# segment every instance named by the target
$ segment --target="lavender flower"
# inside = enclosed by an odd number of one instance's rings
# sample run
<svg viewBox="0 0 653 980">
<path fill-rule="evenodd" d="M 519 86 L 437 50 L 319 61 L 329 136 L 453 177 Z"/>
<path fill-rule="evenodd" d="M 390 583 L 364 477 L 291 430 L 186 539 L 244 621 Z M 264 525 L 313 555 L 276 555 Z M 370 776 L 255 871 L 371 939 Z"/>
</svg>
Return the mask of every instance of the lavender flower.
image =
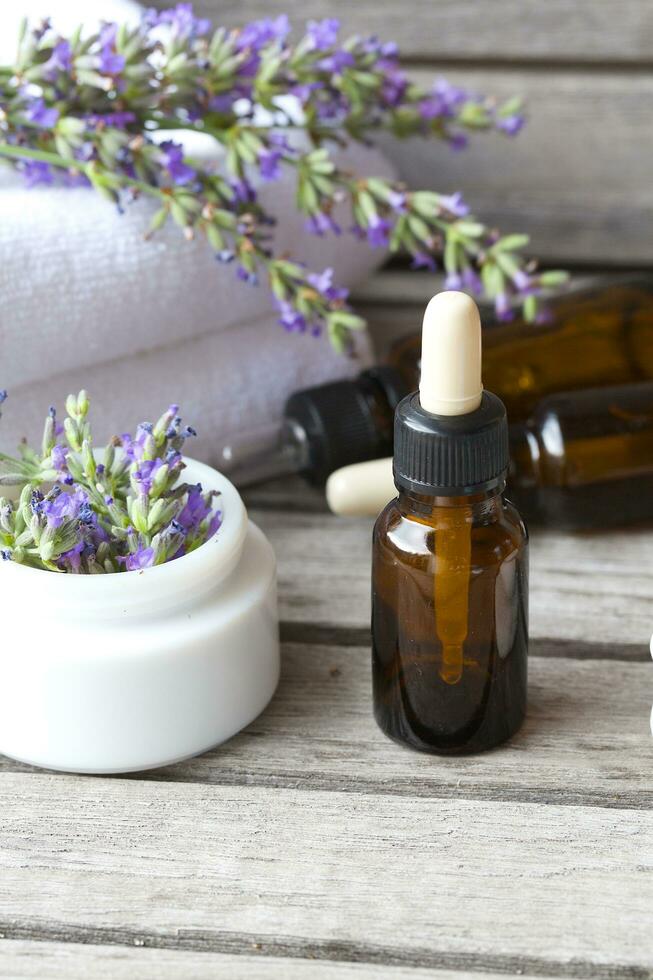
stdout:
<svg viewBox="0 0 653 980">
<path fill-rule="evenodd" d="M 261 175 L 265 180 L 271 181 L 278 180 L 280 173 L 280 161 L 282 158 L 282 153 L 280 149 L 263 149 L 259 154 L 259 168 Z"/>
<path fill-rule="evenodd" d="M 202 36 L 208 33 L 211 26 L 209 20 L 194 17 L 192 3 L 178 3 L 175 7 L 162 12 L 158 16 L 153 11 L 149 13 L 149 22 L 151 26 L 164 25 L 170 27 L 174 35 L 178 37 L 191 38 Z"/>
<path fill-rule="evenodd" d="M 155 554 L 153 546 L 145 546 L 139 545 L 136 551 L 124 558 L 124 563 L 127 571 L 133 571 L 140 570 L 151 567 L 154 563 Z"/>
<path fill-rule="evenodd" d="M 237 51 L 250 50 L 258 52 L 265 47 L 285 40 L 290 31 L 290 23 L 287 15 L 283 14 L 277 17 L 260 20 L 247 25 L 238 33 L 235 46 Z"/>
<path fill-rule="evenodd" d="M 458 217 L 463 217 L 469 214 L 469 208 L 463 199 L 461 192 L 457 192 L 451 195 L 440 195 L 440 203 L 443 208 L 452 214 Z"/>
<path fill-rule="evenodd" d="M 18 460 L 0 453 L 2 482 L 23 487 L 17 507 L 0 497 L 0 548 L 10 559 L 54 571 L 69 573 L 101 573 L 140 570 L 175 559 L 202 545 L 219 529 L 223 515 L 213 505 L 214 492 L 204 492 L 200 484 L 191 487 L 177 484 L 184 465 L 180 450 L 185 440 L 197 434 L 192 426 L 183 424 L 176 405 L 171 405 L 155 425 L 140 423 L 133 438 L 130 434 L 111 440 L 104 453 L 104 462 L 98 463 L 91 449 L 91 432 L 87 417 L 89 406 L 88 396 L 83 392 L 66 400 L 67 416 L 63 425 L 68 445 L 53 442 L 58 426 L 54 409 L 50 410 L 45 423 L 42 455 L 26 448 Z M 5 401 L 6 392 L 1 391 L 0 404 Z M 47 489 L 56 474 L 57 482 Z"/>
<path fill-rule="evenodd" d="M 118 25 L 114 23 L 108 23 L 101 28 L 99 36 L 99 42 L 101 47 L 98 66 L 100 73 L 108 75 L 115 75 L 120 73 L 124 68 L 126 63 L 124 56 L 116 53 L 115 47 Z"/>
<path fill-rule="evenodd" d="M 171 141 L 166 141 L 160 144 L 161 156 L 161 161 L 164 168 L 169 176 L 175 184 L 182 185 L 187 184 L 197 176 L 196 171 L 184 162 L 183 157 L 183 147 Z"/>
<path fill-rule="evenodd" d="M 311 274 L 287 256 L 275 254 L 274 219 L 255 194 L 254 181 L 276 182 L 284 169 L 297 173 L 297 206 L 309 230 L 317 236 L 342 233 L 333 215 L 340 205 L 353 212 L 353 233 L 370 246 L 408 253 L 415 266 L 431 269 L 440 250 L 448 254 L 448 273 L 462 276 L 462 288 L 477 288 L 480 280 L 491 299 L 521 299 L 526 316 L 537 318 L 538 275 L 528 287 L 513 271 L 528 273 L 514 236 L 498 237 L 473 218 L 459 194 L 443 195 L 408 188 L 396 181 L 354 174 L 340 168 L 331 148 L 354 140 L 366 145 L 377 132 L 442 140 L 455 150 L 465 146 L 468 134 L 486 130 L 515 136 L 525 121 L 518 99 L 499 104 L 439 78 L 427 87 L 408 79 L 401 67 L 397 45 L 371 36 L 339 40 L 339 22 L 333 17 L 310 21 L 302 38 L 291 40 L 288 16 L 267 17 L 234 30 L 219 29 L 209 38 L 210 24 L 184 2 L 162 12 L 148 11 L 138 26 L 104 23 L 96 33 L 61 37 L 47 21 L 22 35 L 16 64 L 0 70 L 0 155 L 22 171 L 29 187 L 58 181 L 65 186 L 88 186 L 122 210 L 127 202 L 144 195 L 158 202 L 147 237 L 172 220 L 188 240 L 205 235 L 219 262 L 235 260 L 238 279 L 251 284 L 267 280 L 285 330 L 319 334 L 325 327 L 338 349 L 348 349 L 347 332 L 362 325 L 335 284 L 322 291 L 306 278 Z M 183 146 L 169 139 L 158 143 L 155 133 L 191 126 L 214 138 L 224 151 L 222 167 L 184 160 Z M 306 141 L 289 144 L 283 129 L 304 129 Z M 285 96 L 290 93 L 301 101 L 301 115 Z M 464 270 L 469 267 L 475 276 L 467 285 Z"/>
<path fill-rule="evenodd" d="M 340 26 L 340 22 L 336 19 L 332 18 L 328 18 L 320 21 L 308 21 L 306 33 L 311 47 L 315 50 L 324 51 L 334 46 L 337 42 Z"/>
<path fill-rule="evenodd" d="M 330 214 L 319 211 L 309 217 L 306 223 L 306 229 L 320 238 L 329 232 L 339 235 L 341 234 L 341 228 L 333 219 Z"/>
<path fill-rule="evenodd" d="M 525 123 L 524 115 L 519 114 L 515 114 L 498 119 L 496 124 L 498 128 L 510 136 L 514 136 L 521 130 Z"/>
<path fill-rule="evenodd" d="M 44 128 L 52 128 L 56 124 L 59 117 L 59 110 L 55 108 L 48 108 L 43 98 L 34 98 L 27 106 L 25 110 L 25 115 L 28 120 L 37 126 Z"/>
<path fill-rule="evenodd" d="M 383 248 L 387 246 L 389 233 L 392 227 L 389 221 L 379 217 L 378 215 L 374 215 L 370 220 L 367 227 L 367 241 L 371 248 Z"/>
<path fill-rule="evenodd" d="M 50 186 L 54 181 L 54 176 L 53 171 L 49 164 L 39 161 L 26 160 L 21 163 L 20 169 L 25 179 L 27 187 L 31 188 L 40 185 Z"/>
</svg>

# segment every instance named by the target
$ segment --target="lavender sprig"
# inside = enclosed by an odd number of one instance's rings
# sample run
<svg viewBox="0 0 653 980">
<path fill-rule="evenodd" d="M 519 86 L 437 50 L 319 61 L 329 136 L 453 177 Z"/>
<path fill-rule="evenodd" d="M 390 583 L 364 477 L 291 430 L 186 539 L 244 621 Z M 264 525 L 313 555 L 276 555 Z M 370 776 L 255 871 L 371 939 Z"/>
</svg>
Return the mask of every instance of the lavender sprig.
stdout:
<svg viewBox="0 0 653 980">
<path fill-rule="evenodd" d="M 194 428 L 184 425 L 174 404 L 154 423 L 140 423 L 134 435 L 126 434 L 113 438 L 105 449 L 100 463 L 93 451 L 92 435 L 88 418 L 89 400 L 85 390 L 66 399 L 66 419 L 59 425 L 54 407 L 48 410 L 40 454 L 22 444 L 19 459 L 0 453 L 0 485 L 22 487 L 17 504 L 0 496 L 0 553 L 3 560 L 11 560 L 50 571 L 93 574 L 140 570 L 175 559 L 198 548 L 218 531 L 223 516 L 213 503 L 217 493 L 179 481 L 185 465 L 181 456 L 186 440 L 196 434 Z"/>
<path fill-rule="evenodd" d="M 316 273 L 273 251 L 273 217 L 263 208 L 253 185 L 255 176 L 272 183 L 289 167 L 297 174 L 297 205 L 314 234 L 340 233 L 333 214 L 338 203 L 348 202 L 352 214 L 350 230 L 371 245 L 409 253 L 415 265 L 431 268 L 442 254 L 449 283 L 489 295 L 502 318 L 511 315 L 515 300 L 522 301 L 527 318 L 537 318 L 537 297 L 544 286 L 563 281 L 562 272 L 540 276 L 520 255 L 525 236 L 501 236 L 473 218 L 459 196 L 409 190 L 400 183 L 345 173 L 335 166 L 331 148 L 351 141 L 366 142 L 383 129 L 400 138 L 418 136 L 443 139 L 455 150 L 464 147 L 468 133 L 485 129 L 514 136 L 524 123 L 518 99 L 500 105 L 438 79 L 429 89 L 414 84 L 401 69 L 396 45 L 358 36 L 339 42 L 339 23 L 333 19 L 309 22 L 303 37 L 295 45 L 288 40 L 290 25 L 286 16 L 257 21 L 232 32 L 221 27 L 211 35 L 208 21 L 194 17 L 191 4 L 182 3 L 164 13 L 148 12 L 136 27 L 105 23 L 96 34 L 61 37 L 47 22 L 31 29 L 23 25 L 15 65 L 0 69 L 0 156 L 15 164 L 30 185 L 59 181 L 88 184 L 121 209 L 136 197 L 148 196 L 157 201 L 148 236 L 172 219 L 189 239 L 204 234 L 220 262 L 233 262 L 239 278 L 251 285 L 266 277 L 274 295 L 282 325 L 290 331 L 320 333 L 325 327 L 337 348 L 346 348 L 352 331 L 365 323 L 347 304 L 347 291 L 332 284 L 329 272 Z M 222 149 L 224 166 L 218 171 L 186 157 L 181 145 L 170 139 L 156 140 L 154 134 L 184 127 L 210 135 Z M 311 146 L 300 148 L 292 136 L 303 130 Z"/>
</svg>

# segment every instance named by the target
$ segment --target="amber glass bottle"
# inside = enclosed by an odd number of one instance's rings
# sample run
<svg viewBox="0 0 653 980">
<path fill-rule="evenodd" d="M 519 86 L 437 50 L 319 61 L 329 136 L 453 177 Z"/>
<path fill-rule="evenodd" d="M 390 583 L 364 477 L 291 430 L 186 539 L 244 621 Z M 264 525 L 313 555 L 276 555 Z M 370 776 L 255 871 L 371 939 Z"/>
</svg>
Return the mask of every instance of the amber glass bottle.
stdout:
<svg viewBox="0 0 653 980">
<path fill-rule="evenodd" d="M 390 737 L 416 749 L 443 754 L 483 751 L 504 741 L 520 728 L 526 708 L 527 664 L 528 547 L 526 530 L 515 508 L 502 498 L 502 481 L 491 490 L 466 497 L 432 497 L 403 491 L 382 511 L 375 528 L 373 557 L 373 681 L 375 716 L 380 728 Z M 447 563 L 446 547 L 452 528 L 468 539 L 469 561 L 462 584 L 456 581 L 455 566 L 438 593 L 437 567 Z M 455 604 L 462 600 L 467 607 L 458 637 L 446 618 L 456 619 Z M 448 652 L 445 638 L 450 630 L 462 652 Z"/>
<path fill-rule="evenodd" d="M 483 378 L 488 389 L 499 395 L 506 406 L 511 423 L 527 417 L 539 400 L 548 393 L 604 385 L 613 385 L 653 378 L 653 276 L 641 275 L 616 279 L 606 284 L 576 291 L 551 301 L 552 323 L 538 327 L 518 319 L 508 324 L 492 324 L 483 336 Z M 412 391 L 418 383 L 421 340 L 416 333 L 394 345 L 388 360 Z"/>
<path fill-rule="evenodd" d="M 377 723 L 388 736 L 414 749 L 443 754 L 475 752 L 493 747 L 510 737 L 521 725 L 526 708 L 528 557 L 527 533 L 518 513 L 503 497 L 508 460 L 508 429 L 505 408 L 499 398 L 482 389 L 479 314 L 470 298 L 454 291 L 433 297 L 424 317 L 422 366 L 419 392 L 402 399 L 395 414 L 393 477 L 400 495 L 381 512 L 374 529 L 372 583 L 372 647 L 374 706 Z"/>
<path fill-rule="evenodd" d="M 527 423 L 510 426 L 510 449 L 509 494 L 531 520 L 541 521 L 558 528 L 579 529 L 631 523 L 651 519 L 653 512 L 653 381 L 634 384 L 561 393 L 542 400 Z"/>
</svg>

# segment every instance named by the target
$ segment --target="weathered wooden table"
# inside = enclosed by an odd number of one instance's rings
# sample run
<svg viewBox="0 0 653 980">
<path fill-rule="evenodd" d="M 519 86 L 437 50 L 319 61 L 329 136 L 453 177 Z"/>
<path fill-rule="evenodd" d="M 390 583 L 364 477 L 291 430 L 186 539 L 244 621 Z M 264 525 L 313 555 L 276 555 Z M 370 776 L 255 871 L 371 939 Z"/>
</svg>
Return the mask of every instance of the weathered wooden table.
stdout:
<svg viewBox="0 0 653 980">
<path fill-rule="evenodd" d="M 523 732 L 505 747 L 475 758 L 441 759 L 404 751 L 383 737 L 371 717 L 368 637 L 370 521 L 337 519 L 325 513 L 321 497 L 294 480 L 250 491 L 250 512 L 270 536 L 278 554 L 284 676 L 272 705 L 245 732 L 204 757 L 158 771 L 122 778 L 78 777 L 42 772 L 1 759 L 0 976 L 51 978 L 307 978 L 464 976 L 649 977 L 653 975 L 653 852 L 651 703 L 653 670 L 646 646 L 653 624 L 651 589 L 653 533 L 635 529 L 594 536 L 532 535 L 530 710 Z"/>
</svg>

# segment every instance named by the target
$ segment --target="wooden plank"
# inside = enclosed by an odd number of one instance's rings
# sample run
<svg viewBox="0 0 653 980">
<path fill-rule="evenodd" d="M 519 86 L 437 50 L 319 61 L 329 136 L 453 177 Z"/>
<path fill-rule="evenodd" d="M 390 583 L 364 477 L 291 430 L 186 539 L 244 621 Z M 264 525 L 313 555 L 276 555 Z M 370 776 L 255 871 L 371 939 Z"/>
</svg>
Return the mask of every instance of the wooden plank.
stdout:
<svg viewBox="0 0 653 980">
<path fill-rule="evenodd" d="M 529 713 L 523 729 L 510 743 L 488 755 L 435 759 L 427 755 L 404 752 L 380 733 L 372 716 L 369 644 L 348 648 L 299 644 L 284 646 L 282 684 L 266 712 L 236 738 L 202 757 L 137 777 L 158 781 L 209 783 L 234 786 L 259 786 L 435 798 L 449 798 L 647 809 L 653 804 L 653 786 L 650 776 L 652 753 L 649 718 L 653 696 L 649 663 L 568 659 L 537 656 L 530 660 Z M 37 772 L 0 756 L 0 772 Z"/>
<path fill-rule="evenodd" d="M 449 970 L 435 971 L 410 967 L 373 965 L 362 963 L 319 961 L 270 956 L 252 951 L 252 955 L 220 954 L 196 951 L 112 945 L 89 945 L 83 935 L 79 945 L 69 942 L 17 940 L 0 942 L 0 980 L 127 980 L 177 980 L 181 977 L 194 980 L 301 980 L 308 977 L 312 980 L 427 980 L 461 980 L 463 974 Z M 522 974 L 484 974 L 486 980 L 530 980 Z"/>
<path fill-rule="evenodd" d="M 653 531 L 639 527 L 601 533 L 569 534 L 549 530 L 531 529 L 531 636 L 551 639 L 614 644 L 637 644 L 645 651 L 653 628 L 651 609 L 653 550 Z M 368 628 L 370 609 L 370 566 L 372 519 L 269 510 L 251 509 L 251 515 L 269 536 L 278 556 L 281 618 L 286 621 Z"/>
<path fill-rule="evenodd" d="M 650 769 L 653 758 L 649 722 L 653 692 L 649 664 L 532 658 L 530 663 L 529 714 L 523 729 L 510 743 L 489 755 L 439 759 L 401 750 L 379 732 L 372 714 L 369 647 L 346 649 L 299 646 L 285 648 L 283 678 L 279 692 L 267 712 L 231 743 L 203 757 L 151 774 L 154 779 L 288 787 L 411 796 L 604 806 L 650 809 L 653 799 Z"/>
<path fill-rule="evenodd" d="M 560 71 L 524 71 L 506 70 L 447 70 L 448 79 L 477 91 L 490 92 L 501 98 L 517 92 L 527 99 L 529 124 L 515 140 L 478 134 L 464 153 L 456 153 L 439 144 L 417 140 L 401 143 L 384 136 L 378 140 L 410 186 L 426 186 L 445 192 L 461 189 L 476 215 L 506 231 L 522 230 L 532 236 L 532 254 L 551 261 L 590 261 L 624 265 L 650 261 L 653 196 L 648 164 L 653 152 L 653 135 L 646 108 L 653 96 L 653 75 Z M 418 72 L 415 76 L 426 83 L 432 73 Z"/>
<path fill-rule="evenodd" d="M 491 7 L 480 5 L 477 0 L 439 0 L 436 6 L 431 0 L 413 0 L 407 5 L 384 4 L 381 19 L 379 5 L 371 0 L 330 0 L 328 15 L 340 18 L 344 33 L 381 34 L 383 38 L 397 40 L 404 55 L 414 58 L 450 59 L 460 60 L 473 58 L 589 62 L 642 62 L 650 64 L 653 47 L 653 20 L 648 0 L 621 0 L 617 6 L 610 0 L 548 0 L 547 4 L 532 0 L 493 0 Z M 270 16 L 273 12 L 264 0 L 197 0 L 195 10 L 203 16 L 210 16 L 216 24 L 240 27 L 247 20 Z M 320 19 L 328 13 L 322 0 L 292 0 L 283 7 L 299 27 L 308 19 Z M 155 6 L 164 7 L 167 0 L 156 0 Z"/>
<path fill-rule="evenodd" d="M 650 920 L 653 881 L 648 868 L 653 840 L 653 814 L 626 810 L 309 792 L 152 783 L 145 781 L 3 774 L 0 783 L 4 833 L 0 853 L 1 931 L 10 939 L 13 928 L 86 930 L 88 940 L 102 942 L 103 931 L 117 930 L 133 942 L 220 952 L 250 951 L 253 942 L 286 956 L 490 972 L 533 972 L 546 975 L 643 977 L 653 966 Z"/>
</svg>

